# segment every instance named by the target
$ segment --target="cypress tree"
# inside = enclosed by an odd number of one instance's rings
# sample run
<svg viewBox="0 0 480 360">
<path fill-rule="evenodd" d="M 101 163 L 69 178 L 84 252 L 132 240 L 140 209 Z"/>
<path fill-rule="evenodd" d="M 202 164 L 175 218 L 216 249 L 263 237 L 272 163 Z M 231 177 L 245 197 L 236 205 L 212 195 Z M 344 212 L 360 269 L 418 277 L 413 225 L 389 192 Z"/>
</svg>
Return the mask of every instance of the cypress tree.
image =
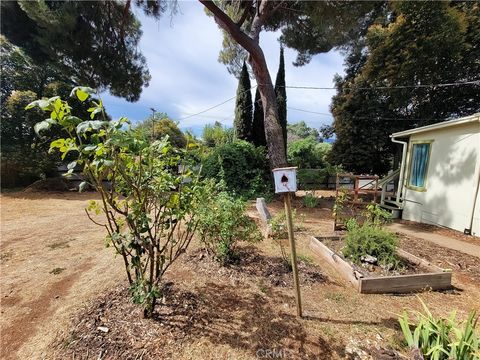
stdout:
<svg viewBox="0 0 480 360">
<path fill-rule="evenodd" d="M 244 62 L 240 76 L 237 90 L 235 114 L 234 125 L 236 137 L 243 140 L 251 141 L 252 125 L 252 100 L 250 88 L 251 88 L 250 80 L 248 70 L 245 62 Z"/>
<path fill-rule="evenodd" d="M 264 118 L 263 105 L 261 100 L 260 93 L 258 87 L 257 86 L 255 97 L 253 117 L 252 130 L 252 141 L 255 146 L 267 146 L 266 139 L 264 122 Z"/>
<path fill-rule="evenodd" d="M 279 66 L 276 78 L 275 87 L 275 91 L 277 100 L 278 108 L 279 121 L 282 128 L 283 135 L 285 147 L 285 152 L 287 145 L 287 102 L 285 77 L 285 73 L 284 52 L 283 45 L 280 48 L 280 59 Z"/>
</svg>

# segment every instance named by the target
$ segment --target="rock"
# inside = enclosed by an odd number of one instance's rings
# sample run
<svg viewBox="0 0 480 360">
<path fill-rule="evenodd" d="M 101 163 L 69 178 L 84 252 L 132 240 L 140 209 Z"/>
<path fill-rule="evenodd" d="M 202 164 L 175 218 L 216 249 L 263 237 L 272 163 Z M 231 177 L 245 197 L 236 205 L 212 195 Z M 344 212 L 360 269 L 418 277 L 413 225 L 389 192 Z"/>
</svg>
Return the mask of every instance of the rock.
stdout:
<svg viewBox="0 0 480 360">
<path fill-rule="evenodd" d="M 100 326 L 96 328 L 98 329 L 96 330 L 98 330 L 104 333 L 108 333 L 109 332 L 109 328 L 105 326 Z"/>
<path fill-rule="evenodd" d="M 360 344 L 356 341 L 354 340 L 350 340 L 348 344 L 346 345 L 345 350 L 345 359 L 350 360 L 373 360 L 372 356 L 370 356 L 367 352 L 360 348 Z"/>
<path fill-rule="evenodd" d="M 376 257 L 369 255 L 365 255 L 360 257 L 361 261 L 364 262 L 375 265 L 376 263 L 377 265 L 378 259 Z"/>
<path fill-rule="evenodd" d="M 410 357 L 413 360 L 424 360 L 424 358 L 421 352 L 418 348 L 415 348 L 411 350 Z"/>
<path fill-rule="evenodd" d="M 256 205 L 257 210 L 259 214 L 260 218 L 264 224 L 267 224 L 271 219 L 271 214 L 270 214 L 266 204 L 266 202 L 264 198 L 257 198 Z"/>
</svg>

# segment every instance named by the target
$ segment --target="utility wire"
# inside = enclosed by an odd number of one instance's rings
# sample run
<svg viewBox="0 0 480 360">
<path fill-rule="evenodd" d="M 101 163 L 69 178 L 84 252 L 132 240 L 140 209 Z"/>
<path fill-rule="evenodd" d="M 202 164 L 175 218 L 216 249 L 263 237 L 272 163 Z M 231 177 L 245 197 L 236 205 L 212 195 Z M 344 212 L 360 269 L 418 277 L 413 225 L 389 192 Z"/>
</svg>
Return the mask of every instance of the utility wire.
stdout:
<svg viewBox="0 0 480 360">
<path fill-rule="evenodd" d="M 309 113 L 315 114 L 328 116 L 332 117 L 332 114 L 319 112 L 311 111 L 297 108 L 291 107 L 287 107 L 287 109 L 298 111 Z"/>
<path fill-rule="evenodd" d="M 191 114 L 182 118 L 176 120 L 180 121 L 183 120 L 202 114 L 227 103 L 232 100 L 236 98 L 239 95 L 236 95 L 220 103 L 209 108 L 194 114 Z M 243 91 L 242 94 L 253 89 L 257 87 L 257 85 L 255 85 L 248 89 Z"/>
<path fill-rule="evenodd" d="M 402 89 L 419 88 L 442 87 L 446 87 L 466 85 L 480 85 L 480 80 L 473 80 L 475 81 L 458 82 L 452 83 L 430 84 L 407 85 L 389 86 L 379 86 L 363 87 L 349 86 L 345 86 L 346 89 L 360 90 L 383 89 Z M 303 86 L 286 86 L 284 87 L 294 89 L 317 90 L 336 90 L 336 87 L 325 87 Z"/>
<path fill-rule="evenodd" d="M 388 86 L 366 87 L 346 87 L 348 88 L 361 90 L 382 89 L 402 89 L 417 88 L 440 87 L 446 87 L 466 85 L 480 85 L 480 80 L 473 80 L 475 81 L 457 82 L 452 83 L 432 84 L 404 85 L 405 86 Z M 231 101 L 238 96 L 236 95 L 220 103 L 194 114 L 190 114 L 179 119 L 176 119 L 179 121 L 187 119 L 207 112 Z M 429 119 L 415 119 L 393 118 L 381 118 L 371 116 L 373 117 L 355 117 L 355 119 L 371 119 L 391 121 L 409 121 L 418 120 L 416 121 L 431 120 Z M 324 87 L 302 86 L 284 86 L 287 88 L 293 89 L 316 90 L 336 90 L 336 87 Z M 289 107 L 289 109 L 309 113 L 321 115 L 332 116 L 331 114 L 316 112 L 308 110 Z M 250 91 L 258 86 L 258 84 L 242 92 L 243 93 Z"/>
</svg>

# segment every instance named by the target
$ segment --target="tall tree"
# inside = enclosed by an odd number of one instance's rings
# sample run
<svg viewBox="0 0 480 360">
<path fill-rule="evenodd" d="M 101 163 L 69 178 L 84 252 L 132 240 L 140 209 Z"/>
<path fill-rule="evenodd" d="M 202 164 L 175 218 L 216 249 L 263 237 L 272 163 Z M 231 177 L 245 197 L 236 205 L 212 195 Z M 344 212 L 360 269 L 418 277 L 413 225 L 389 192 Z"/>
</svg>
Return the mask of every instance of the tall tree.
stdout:
<svg viewBox="0 0 480 360">
<path fill-rule="evenodd" d="M 163 138 L 168 135 L 170 143 L 175 147 L 180 148 L 184 148 L 187 144 L 187 139 L 183 132 L 181 131 L 176 122 L 169 118 L 167 114 L 162 112 L 155 112 L 142 122 L 137 125 L 137 128 L 144 132 L 146 136 L 152 139 L 159 140 Z"/>
<path fill-rule="evenodd" d="M 143 86 L 147 86 L 150 78 L 145 59 L 138 49 L 138 45 L 141 34 L 140 25 L 130 8 L 130 2 L 106 1 L 97 2 L 81 1 L 19 1 L 5 1 L 1 3 L 1 33 L 7 37 L 9 41 L 18 46 L 38 65 L 50 64 L 74 84 L 87 84 L 100 90 L 108 90 L 114 95 L 123 97 L 130 101 L 138 100 Z M 155 1 L 149 1 L 143 5 L 147 12 L 158 15 L 162 10 Z M 145 3 L 140 0 L 136 3 Z"/>
<path fill-rule="evenodd" d="M 237 90 L 234 125 L 235 133 L 237 138 L 242 140 L 251 141 L 252 133 L 252 104 L 251 87 L 250 78 L 246 63 L 244 61 L 239 79 Z"/>
<path fill-rule="evenodd" d="M 303 121 L 293 124 L 287 124 L 288 140 L 289 143 L 300 139 L 313 138 L 316 142 L 320 142 L 320 136 L 318 130 L 310 127 Z"/>
<path fill-rule="evenodd" d="M 44 120 L 43 115 L 37 111 L 25 111 L 25 106 L 40 97 L 47 97 L 60 96 L 64 98 L 68 97 L 72 88 L 68 80 L 54 67 L 48 63 L 43 66 L 38 65 L 26 54 L 16 46 L 12 45 L 6 38 L 0 35 L 0 50 L 2 54 L 0 61 L 0 68 L 2 76 L 1 87 L 0 109 L 1 119 L 0 125 L 1 143 L 1 178 L 3 186 L 21 186 L 26 185 L 42 177 L 55 175 L 55 161 L 59 160 L 56 154 L 48 154 L 49 140 L 58 135 L 58 131 L 51 129 L 43 133 L 41 138 L 36 135 L 32 125 L 38 122 Z M 88 105 L 72 98 L 70 104 L 78 116 L 85 119 L 89 119 Z"/>
<path fill-rule="evenodd" d="M 480 54 L 478 42 L 480 38 L 480 8 L 478 3 L 416 2 L 390 2 L 387 16 L 380 18 L 369 29 L 365 37 L 356 43 L 347 56 L 345 78 L 336 78 L 337 94 L 333 99 L 332 108 L 336 138 L 330 157 L 334 163 L 341 164 L 348 170 L 361 173 L 366 172 L 381 174 L 390 169 L 392 160 L 398 160 L 398 147 L 390 141 L 389 135 L 394 132 L 480 111 L 480 85 L 436 86 L 416 87 L 411 85 L 438 84 L 480 80 Z"/>
<path fill-rule="evenodd" d="M 264 120 L 264 116 L 263 107 L 260 94 L 258 87 L 257 87 L 255 95 L 254 110 L 253 114 L 252 135 L 252 141 L 255 146 L 265 146 L 267 145 L 266 141 Z"/>
<path fill-rule="evenodd" d="M 363 25 L 362 20 L 372 7 L 370 3 L 358 2 L 317 2 L 287 1 L 270 1 L 264 0 L 216 2 L 209 0 L 199 0 L 212 15 L 219 26 L 237 43 L 248 52 L 250 63 L 259 89 L 264 111 L 265 131 L 270 162 L 272 167 L 278 167 L 287 164 L 284 139 L 279 117 L 275 91 L 268 69 L 263 51 L 259 43 L 260 34 L 262 30 L 282 30 L 284 43 L 297 49 L 301 58 L 301 63 L 306 63 L 315 54 L 328 51 L 334 47 L 345 44 L 352 36 L 356 36 L 359 27 Z M 314 34 L 316 40 L 309 43 L 304 40 Z"/>
<path fill-rule="evenodd" d="M 275 86 L 275 90 L 277 102 L 278 110 L 279 121 L 282 128 L 283 137 L 286 150 L 287 146 L 287 99 L 286 88 L 285 73 L 284 50 L 282 45 L 280 48 L 280 55 L 279 66 L 276 78 Z"/>
</svg>

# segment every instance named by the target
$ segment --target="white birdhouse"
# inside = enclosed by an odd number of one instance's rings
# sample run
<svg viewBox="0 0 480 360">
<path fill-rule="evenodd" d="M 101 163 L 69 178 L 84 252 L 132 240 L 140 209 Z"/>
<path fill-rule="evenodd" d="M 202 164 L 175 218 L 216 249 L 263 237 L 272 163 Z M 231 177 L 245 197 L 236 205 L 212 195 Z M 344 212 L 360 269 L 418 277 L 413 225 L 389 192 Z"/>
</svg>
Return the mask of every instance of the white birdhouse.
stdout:
<svg viewBox="0 0 480 360">
<path fill-rule="evenodd" d="M 285 168 L 279 168 L 273 169 L 274 180 L 275 184 L 275 193 L 279 193 L 296 192 L 297 190 L 296 173 L 297 167 L 287 167 Z"/>
</svg>

